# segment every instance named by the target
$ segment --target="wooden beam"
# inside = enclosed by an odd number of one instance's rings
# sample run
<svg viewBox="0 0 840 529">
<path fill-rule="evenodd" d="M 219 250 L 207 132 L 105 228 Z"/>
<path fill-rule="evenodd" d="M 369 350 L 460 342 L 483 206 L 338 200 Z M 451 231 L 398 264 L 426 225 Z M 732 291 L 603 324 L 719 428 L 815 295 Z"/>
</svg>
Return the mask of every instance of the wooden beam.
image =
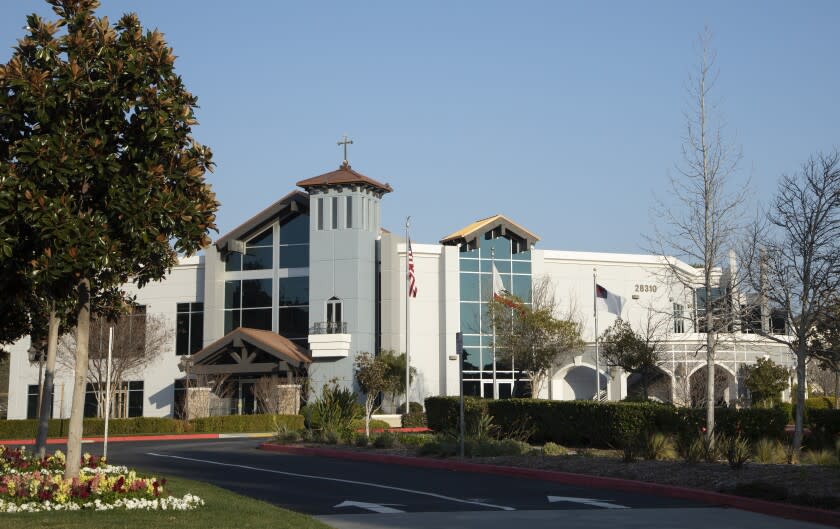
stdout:
<svg viewBox="0 0 840 529">
<path fill-rule="evenodd" d="M 218 365 L 197 365 L 192 368 L 191 372 L 195 374 L 235 374 L 258 373 L 269 373 L 277 370 L 277 363 L 257 363 L 253 364 L 240 364 Z"/>
</svg>

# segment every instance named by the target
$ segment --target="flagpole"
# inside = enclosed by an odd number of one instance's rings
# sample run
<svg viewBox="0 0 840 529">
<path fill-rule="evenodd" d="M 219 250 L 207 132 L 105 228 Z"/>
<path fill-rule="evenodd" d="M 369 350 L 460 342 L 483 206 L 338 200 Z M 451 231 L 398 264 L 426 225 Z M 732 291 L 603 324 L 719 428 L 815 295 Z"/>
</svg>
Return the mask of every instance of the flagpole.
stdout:
<svg viewBox="0 0 840 529">
<path fill-rule="evenodd" d="M 596 279 L 597 269 L 593 267 L 593 307 L 595 327 L 595 385 L 596 389 L 595 396 L 595 401 L 600 401 L 600 372 L 599 349 L 598 322 L 597 299 L 597 277 Z"/>
<path fill-rule="evenodd" d="M 492 352 L 493 362 L 492 366 L 493 394 L 493 399 L 498 400 L 497 372 L 496 359 L 496 333 L 495 318 L 491 316 L 492 324 Z M 496 274 L 495 261 L 495 249 L 491 247 L 490 251 L 491 255 L 491 274 Z M 490 301 L 495 301 L 495 286 L 493 282 L 494 277 L 491 276 L 491 285 L 493 286 Z"/>
<path fill-rule="evenodd" d="M 409 249 L 410 241 L 409 234 L 410 216 L 406 216 L 405 227 L 406 242 L 405 253 L 406 271 L 405 275 L 406 309 L 406 320 L 405 324 L 406 332 L 406 345 L 405 349 L 406 353 L 405 394 L 405 405 L 404 414 L 410 413 L 410 400 L 409 396 L 410 390 L 410 300 L 411 295 L 410 291 L 409 258 Z"/>
</svg>

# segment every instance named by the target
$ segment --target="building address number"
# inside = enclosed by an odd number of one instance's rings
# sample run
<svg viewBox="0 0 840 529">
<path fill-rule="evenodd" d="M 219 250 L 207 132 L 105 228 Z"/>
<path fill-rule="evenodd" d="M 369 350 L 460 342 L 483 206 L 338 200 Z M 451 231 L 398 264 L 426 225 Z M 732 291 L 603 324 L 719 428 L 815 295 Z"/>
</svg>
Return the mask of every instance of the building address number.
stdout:
<svg viewBox="0 0 840 529">
<path fill-rule="evenodd" d="M 654 293 L 658 290 L 656 285 L 642 284 L 635 284 L 635 293 Z"/>
</svg>

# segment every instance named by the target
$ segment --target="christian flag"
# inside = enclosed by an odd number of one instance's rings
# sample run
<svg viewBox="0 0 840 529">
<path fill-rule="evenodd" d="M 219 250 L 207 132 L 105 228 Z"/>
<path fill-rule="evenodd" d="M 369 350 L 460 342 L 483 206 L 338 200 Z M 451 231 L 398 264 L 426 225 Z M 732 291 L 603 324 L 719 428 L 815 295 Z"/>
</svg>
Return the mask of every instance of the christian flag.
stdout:
<svg viewBox="0 0 840 529">
<path fill-rule="evenodd" d="M 410 239 L 408 239 L 407 252 L 408 274 L 408 296 L 416 298 L 417 296 L 418 290 L 416 282 L 413 257 L 413 253 Z"/>
<path fill-rule="evenodd" d="M 596 308 L 599 303 L 603 307 L 605 307 L 607 311 L 621 317 L 621 313 L 624 302 L 623 298 L 609 291 L 601 285 L 597 284 L 596 283 L 595 288 Z"/>
<path fill-rule="evenodd" d="M 492 268 L 493 277 L 492 275 L 493 296 L 496 301 L 502 300 L 506 298 L 509 292 L 505 289 L 500 273 L 493 263 Z"/>
</svg>

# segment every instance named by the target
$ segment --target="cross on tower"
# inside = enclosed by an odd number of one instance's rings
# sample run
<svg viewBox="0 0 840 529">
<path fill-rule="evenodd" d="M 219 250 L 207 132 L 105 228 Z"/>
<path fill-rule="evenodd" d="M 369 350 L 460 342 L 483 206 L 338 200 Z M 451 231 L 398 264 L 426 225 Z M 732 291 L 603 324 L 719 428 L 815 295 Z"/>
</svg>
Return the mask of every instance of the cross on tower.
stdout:
<svg viewBox="0 0 840 529">
<path fill-rule="evenodd" d="M 348 166 L 349 165 L 347 153 L 347 146 L 353 144 L 353 140 L 348 139 L 348 138 L 345 134 L 342 141 L 338 141 L 336 145 L 342 146 L 343 144 L 344 149 L 344 153 L 343 166 Z"/>
</svg>

